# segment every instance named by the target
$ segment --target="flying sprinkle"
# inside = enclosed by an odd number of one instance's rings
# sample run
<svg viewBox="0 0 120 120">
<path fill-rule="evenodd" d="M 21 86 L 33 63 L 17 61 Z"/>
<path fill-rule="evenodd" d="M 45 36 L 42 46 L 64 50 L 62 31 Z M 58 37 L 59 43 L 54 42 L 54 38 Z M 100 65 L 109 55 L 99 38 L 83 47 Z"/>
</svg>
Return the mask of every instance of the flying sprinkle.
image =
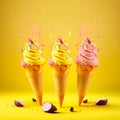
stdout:
<svg viewBox="0 0 120 120">
<path fill-rule="evenodd" d="M 98 32 L 96 36 L 97 36 L 98 39 L 100 36 L 100 34 Z"/>
<path fill-rule="evenodd" d="M 20 37 L 23 38 L 23 34 L 21 32 Z"/>
</svg>

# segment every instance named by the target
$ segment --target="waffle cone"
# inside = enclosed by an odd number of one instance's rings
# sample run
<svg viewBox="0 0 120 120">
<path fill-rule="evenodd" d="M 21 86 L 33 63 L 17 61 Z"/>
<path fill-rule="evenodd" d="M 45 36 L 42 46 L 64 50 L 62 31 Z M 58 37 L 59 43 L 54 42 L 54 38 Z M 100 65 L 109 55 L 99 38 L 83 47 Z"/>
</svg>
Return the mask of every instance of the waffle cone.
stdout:
<svg viewBox="0 0 120 120">
<path fill-rule="evenodd" d="M 42 66 L 38 65 L 30 65 L 29 67 L 25 67 L 25 69 L 26 75 L 29 81 L 33 91 L 36 96 L 38 101 L 39 101 L 40 105 L 42 104 Z"/>
<path fill-rule="evenodd" d="M 81 105 L 82 101 L 83 100 L 85 95 L 90 82 L 90 78 L 91 78 L 93 72 L 93 68 L 89 66 L 85 66 L 77 65 L 77 87 L 78 97 L 78 101 L 79 107 Z"/>
<path fill-rule="evenodd" d="M 67 78 L 68 76 L 69 68 L 66 66 L 60 65 L 62 66 L 53 66 L 52 69 L 52 73 L 54 82 L 55 90 L 59 100 L 59 104 L 61 108 L 63 103 L 65 93 L 66 85 Z"/>
</svg>

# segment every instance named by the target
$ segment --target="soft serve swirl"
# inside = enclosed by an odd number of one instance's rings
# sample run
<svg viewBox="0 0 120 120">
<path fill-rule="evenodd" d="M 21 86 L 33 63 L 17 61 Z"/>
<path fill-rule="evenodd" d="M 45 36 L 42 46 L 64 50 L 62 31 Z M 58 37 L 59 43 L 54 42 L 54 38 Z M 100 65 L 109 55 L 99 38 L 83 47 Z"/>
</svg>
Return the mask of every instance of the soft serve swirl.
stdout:
<svg viewBox="0 0 120 120">
<path fill-rule="evenodd" d="M 44 63 L 45 61 L 45 59 L 41 50 L 40 49 L 38 44 L 32 40 L 30 39 L 29 38 L 25 45 L 25 47 L 23 51 L 23 57 L 24 55 L 23 62 L 30 65 L 39 65 Z"/>
<path fill-rule="evenodd" d="M 93 43 L 88 39 L 86 39 L 81 45 L 81 47 L 78 52 L 78 55 L 76 59 L 76 63 L 82 65 L 88 65 L 92 67 L 97 67 L 98 65 L 98 61 L 97 56 L 98 50 L 96 49 L 96 45 Z"/>
<path fill-rule="evenodd" d="M 68 47 L 68 44 L 64 42 L 60 37 L 55 43 L 52 50 L 52 55 L 49 61 L 49 64 L 52 65 L 71 65 L 72 63 L 72 58 L 70 54 L 70 51 Z"/>
</svg>

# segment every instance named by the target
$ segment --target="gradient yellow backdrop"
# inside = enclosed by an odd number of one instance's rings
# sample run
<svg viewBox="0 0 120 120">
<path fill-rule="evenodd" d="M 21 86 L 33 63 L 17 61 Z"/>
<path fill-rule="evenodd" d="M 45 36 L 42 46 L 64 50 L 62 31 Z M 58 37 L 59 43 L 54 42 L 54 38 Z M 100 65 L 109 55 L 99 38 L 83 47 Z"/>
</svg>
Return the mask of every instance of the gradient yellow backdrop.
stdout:
<svg viewBox="0 0 120 120">
<path fill-rule="evenodd" d="M 29 84 L 27 80 L 23 70 L 20 64 L 21 58 L 22 60 L 22 55 L 18 48 L 24 48 L 24 44 L 28 37 L 39 38 L 38 34 L 38 30 L 40 30 L 40 39 L 45 45 L 44 49 L 44 53 L 46 60 L 44 67 L 44 91 L 48 91 L 47 87 L 52 88 L 48 90 L 54 92 L 52 77 L 50 73 L 52 69 L 48 65 L 48 60 L 50 56 L 50 47 L 52 47 L 52 43 L 59 37 L 61 37 L 67 41 L 70 45 L 70 47 L 73 59 L 74 60 L 77 54 L 77 50 L 76 45 L 78 41 L 82 41 L 85 37 L 89 37 L 96 43 L 98 48 L 102 48 L 101 49 L 98 56 L 99 60 L 99 67 L 96 69 L 93 77 L 91 83 L 89 90 L 92 91 L 119 91 L 119 86 L 120 82 L 119 71 L 120 51 L 119 42 L 120 44 L 119 35 L 119 31 L 120 23 L 119 25 L 120 17 L 119 11 L 120 9 L 120 4 L 119 0 L 91 0 L 47 0 L 41 1 L 43 0 L 34 0 L 36 1 L 30 0 L 0 0 L 0 38 L 1 36 L 0 45 L 0 52 L 1 56 L 0 61 L 1 65 L 0 74 L 1 74 L 0 87 L 1 90 L 18 90 L 22 91 L 30 90 Z M 69 76 L 69 79 L 67 83 L 67 90 L 71 92 L 75 92 L 76 88 L 76 80 L 75 63 L 73 62 L 71 73 Z M 80 31 L 83 35 L 80 39 Z"/>
<path fill-rule="evenodd" d="M 50 92 L 54 94 L 54 89 L 51 72 L 51 68 L 48 64 L 48 60 L 50 56 L 50 50 L 54 41 L 59 37 L 61 37 L 69 43 L 73 59 L 74 61 L 77 54 L 77 50 L 76 45 L 79 41 L 80 44 L 87 36 L 91 39 L 96 43 L 97 47 L 101 49 L 98 55 L 99 61 L 99 67 L 95 71 L 93 76 L 91 82 L 88 92 L 94 93 L 94 91 L 99 94 L 99 92 L 103 92 L 112 93 L 120 92 L 120 76 L 119 71 L 120 63 L 120 37 L 119 39 L 120 31 L 120 0 L 0 0 L 0 65 L 0 91 L 23 91 L 32 92 L 30 86 L 23 69 L 20 64 L 22 58 L 22 54 L 19 49 L 24 47 L 25 41 L 30 37 L 35 38 L 39 43 L 45 44 L 44 49 L 44 55 L 46 59 L 46 62 L 44 66 L 44 74 L 43 78 L 44 84 L 44 93 Z M 66 94 L 72 93 L 76 93 L 76 66 L 74 62 L 73 62 L 67 83 Z M 40 30 L 40 35 L 38 34 Z"/>
</svg>

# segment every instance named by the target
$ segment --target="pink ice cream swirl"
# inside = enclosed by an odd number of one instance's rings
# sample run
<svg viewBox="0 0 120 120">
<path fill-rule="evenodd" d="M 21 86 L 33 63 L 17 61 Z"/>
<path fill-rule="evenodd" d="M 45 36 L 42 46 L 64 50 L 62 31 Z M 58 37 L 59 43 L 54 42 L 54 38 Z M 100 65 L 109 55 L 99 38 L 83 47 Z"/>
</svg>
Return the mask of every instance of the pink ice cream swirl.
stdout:
<svg viewBox="0 0 120 120">
<path fill-rule="evenodd" d="M 91 40 L 87 38 L 81 45 L 81 47 L 78 52 L 78 57 L 77 55 L 75 62 L 78 64 L 86 66 L 84 65 L 86 65 L 90 66 L 94 68 L 98 66 L 98 60 L 97 56 L 98 50 L 96 49 L 96 45 L 90 41 Z"/>
</svg>

